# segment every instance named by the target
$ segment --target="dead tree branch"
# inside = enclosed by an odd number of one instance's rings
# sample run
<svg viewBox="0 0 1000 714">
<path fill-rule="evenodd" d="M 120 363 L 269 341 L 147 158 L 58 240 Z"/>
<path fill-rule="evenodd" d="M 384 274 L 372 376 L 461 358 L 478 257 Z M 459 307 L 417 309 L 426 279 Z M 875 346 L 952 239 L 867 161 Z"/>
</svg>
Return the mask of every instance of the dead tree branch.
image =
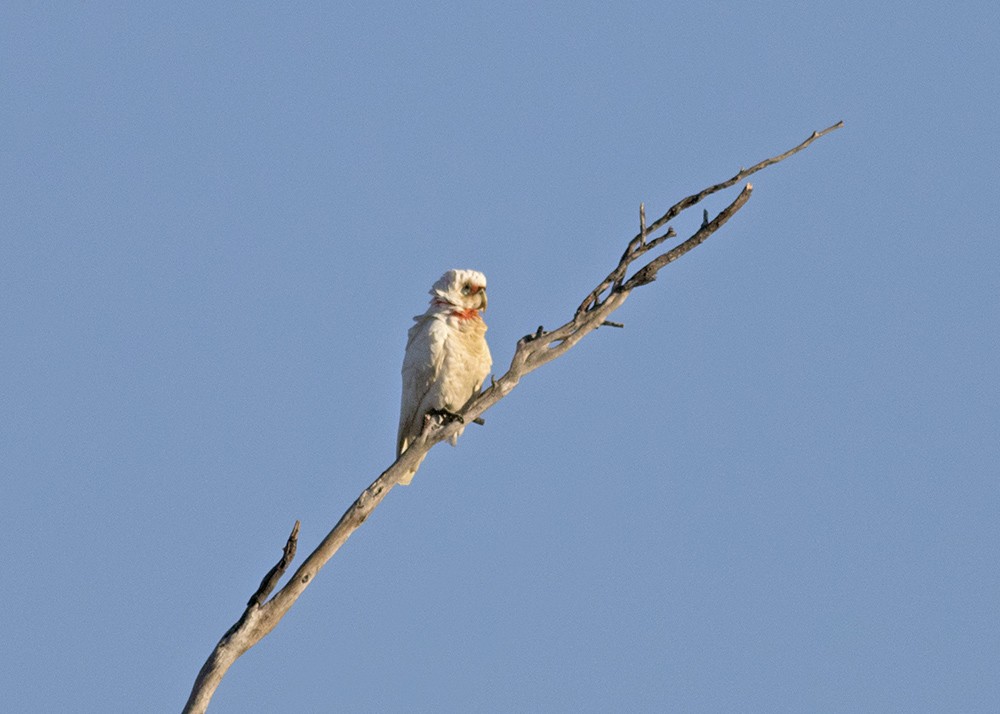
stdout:
<svg viewBox="0 0 1000 714">
<path fill-rule="evenodd" d="M 746 184 L 737 197 L 710 220 L 706 210 L 701 227 L 684 241 L 629 273 L 635 263 L 677 234 L 668 223 L 681 213 L 711 195 L 731 187 L 757 172 L 802 151 L 817 139 L 843 126 L 843 121 L 828 128 L 815 132 L 798 146 L 740 171 L 733 177 L 682 199 L 647 226 L 644 203 L 640 205 L 640 231 L 628 244 L 617 265 L 582 301 L 570 321 L 548 333 L 541 327 L 518 341 L 509 369 L 469 404 L 461 415 L 465 423 L 480 420 L 481 415 L 513 390 L 522 377 L 565 353 L 585 336 L 603 325 L 621 327 L 620 323 L 611 322 L 607 318 L 623 304 L 633 290 L 654 281 L 661 269 L 703 242 L 725 224 L 751 198 L 752 184 Z M 299 527 L 297 521 L 284 548 L 282 558 L 265 577 L 240 618 L 223 636 L 200 671 L 184 710 L 185 714 L 199 714 L 206 711 L 211 698 L 225 673 L 235 660 L 274 629 L 319 571 L 381 502 L 404 474 L 417 469 L 430 449 L 462 427 L 456 422 L 435 423 L 410 444 L 406 451 L 362 492 L 324 539 L 273 597 L 267 599 L 294 557 Z M 665 228 L 659 236 L 650 236 Z"/>
</svg>

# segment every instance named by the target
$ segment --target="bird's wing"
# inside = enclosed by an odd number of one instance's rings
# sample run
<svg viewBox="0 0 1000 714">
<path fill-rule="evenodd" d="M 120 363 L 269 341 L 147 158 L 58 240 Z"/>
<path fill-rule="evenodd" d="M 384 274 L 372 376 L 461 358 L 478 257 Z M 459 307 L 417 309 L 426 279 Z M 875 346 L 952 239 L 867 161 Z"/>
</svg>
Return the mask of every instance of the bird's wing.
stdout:
<svg viewBox="0 0 1000 714">
<path fill-rule="evenodd" d="M 444 358 L 444 347 L 447 327 L 432 315 L 422 315 L 415 318 L 416 322 L 409 330 L 408 339 L 402 370 L 402 393 L 399 426 L 397 438 L 397 457 L 406 448 L 411 440 L 420 434 L 423 424 L 423 413 L 427 408 L 424 404 L 433 389 L 441 374 Z"/>
</svg>

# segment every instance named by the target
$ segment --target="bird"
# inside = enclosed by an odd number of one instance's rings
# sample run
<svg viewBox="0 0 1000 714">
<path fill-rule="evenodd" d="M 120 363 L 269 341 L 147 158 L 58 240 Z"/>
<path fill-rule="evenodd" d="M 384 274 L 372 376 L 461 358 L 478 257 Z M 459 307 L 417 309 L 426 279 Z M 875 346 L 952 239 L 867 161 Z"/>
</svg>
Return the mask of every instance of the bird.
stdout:
<svg viewBox="0 0 1000 714">
<path fill-rule="evenodd" d="M 476 397 L 492 365 L 492 358 L 485 337 L 487 327 L 480 314 L 487 309 L 486 278 L 482 272 L 465 269 L 451 269 L 444 273 L 429 290 L 430 304 L 424 313 L 413 318 L 415 323 L 409 330 L 402 370 L 402 392 L 396 454 L 398 458 L 422 431 L 427 413 L 452 419 L 461 419 L 458 415 L 472 398 Z M 411 482 L 415 470 L 400 478 L 399 483 L 405 485 Z M 464 427 L 449 438 L 453 447 Z"/>
</svg>

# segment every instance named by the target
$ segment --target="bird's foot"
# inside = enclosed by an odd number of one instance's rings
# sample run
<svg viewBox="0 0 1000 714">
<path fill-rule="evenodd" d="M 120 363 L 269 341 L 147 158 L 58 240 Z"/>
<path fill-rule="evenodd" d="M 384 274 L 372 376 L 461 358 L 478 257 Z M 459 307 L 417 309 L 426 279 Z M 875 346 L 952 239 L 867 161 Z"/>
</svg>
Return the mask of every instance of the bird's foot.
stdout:
<svg viewBox="0 0 1000 714">
<path fill-rule="evenodd" d="M 435 416 L 441 419 L 444 425 L 453 421 L 457 421 L 460 423 L 465 424 L 464 418 L 459 414 L 444 408 L 432 409 L 427 412 L 428 415 Z"/>
</svg>

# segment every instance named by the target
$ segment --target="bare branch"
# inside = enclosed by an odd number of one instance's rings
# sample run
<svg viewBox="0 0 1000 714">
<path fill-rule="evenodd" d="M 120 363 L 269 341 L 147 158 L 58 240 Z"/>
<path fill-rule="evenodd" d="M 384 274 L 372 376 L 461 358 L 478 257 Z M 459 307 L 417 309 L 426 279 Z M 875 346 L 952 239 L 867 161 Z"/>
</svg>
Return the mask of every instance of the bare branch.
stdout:
<svg viewBox="0 0 1000 714">
<path fill-rule="evenodd" d="M 662 216 L 646 230 L 654 232 L 688 208 L 698 203 L 708 196 L 735 185 L 741 182 L 753 174 L 776 163 L 780 162 L 805 149 L 816 140 L 842 127 L 845 124 L 841 121 L 823 130 L 814 132 L 804 141 L 797 146 L 776 156 L 764 160 L 746 169 L 741 168 L 739 172 L 731 178 L 685 198 L 675 204 Z"/>
<path fill-rule="evenodd" d="M 735 200 L 713 219 L 708 221 L 708 215 L 706 210 L 702 225 L 696 233 L 682 243 L 666 253 L 659 256 L 635 273 L 628 281 L 625 288 L 630 290 L 638 286 L 647 284 L 655 280 L 656 274 L 660 269 L 683 255 L 704 241 L 720 227 L 748 201 L 752 192 L 752 185 L 748 183 Z"/>
<path fill-rule="evenodd" d="M 843 126 L 843 121 L 814 133 L 798 146 L 740 171 L 732 178 L 684 198 L 651 224 L 647 226 L 644 204 L 640 204 L 640 231 L 628 244 L 617 265 L 584 299 L 569 322 L 548 333 L 541 327 L 518 340 L 508 371 L 498 379 L 491 377 L 489 386 L 470 402 L 459 416 L 462 422 L 482 423 L 481 415 L 513 390 L 523 376 L 565 353 L 586 335 L 602 326 L 622 327 L 621 323 L 611 322 L 607 318 L 620 307 L 635 288 L 653 282 L 659 270 L 702 243 L 744 206 L 752 194 L 752 186 L 748 183 L 734 200 L 709 221 L 707 210 L 700 228 L 683 242 L 649 261 L 626 279 L 630 267 L 641 257 L 677 234 L 670 226 L 660 236 L 650 237 L 683 211 L 695 205 L 708 196 L 733 186 L 756 172 L 781 161 L 806 148 L 815 140 Z M 264 578 L 241 617 L 223 636 L 200 671 L 184 710 L 188 714 L 199 714 L 206 711 L 209 702 L 225 673 L 237 658 L 271 632 L 320 570 L 381 502 L 404 475 L 415 472 L 431 448 L 463 428 L 459 420 L 433 420 L 388 469 L 378 476 L 358 497 L 323 540 L 299 567 L 284 586 L 266 600 L 294 557 L 299 527 L 297 521 L 285 546 L 282 558 Z"/>
</svg>

